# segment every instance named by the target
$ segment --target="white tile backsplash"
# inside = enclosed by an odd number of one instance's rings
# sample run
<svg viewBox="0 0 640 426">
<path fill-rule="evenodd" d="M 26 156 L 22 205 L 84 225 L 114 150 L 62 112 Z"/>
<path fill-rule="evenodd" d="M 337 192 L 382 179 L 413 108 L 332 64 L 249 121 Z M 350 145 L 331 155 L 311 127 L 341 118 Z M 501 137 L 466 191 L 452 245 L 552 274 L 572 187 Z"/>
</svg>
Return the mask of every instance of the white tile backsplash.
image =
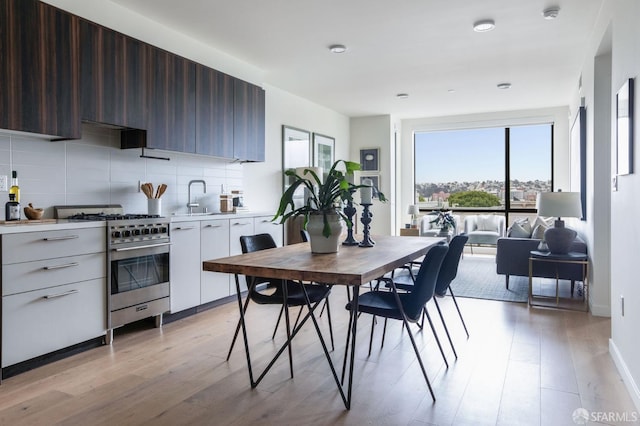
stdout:
<svg viewBox="0 0 640 426">
<path fill-rule="evenodd" d="M 207 193 L 203 193 L 202 184 L 193 184 L 193 198 L 210 211 L 219 211 L 219 197 L 221 185 L 229 192 L 234 189 L 242 189 L 243 168 L 241 164 L 209 157 L 162 151 L 152 153 L 159 156 L 170 157 L 170 161 L 140 158 L 141 149 L 120 150 L 120 131 L 93 125 L 83 125 L 81 140 L 50 142 L 39 137 L 0 131 L 0 174 L 11 176 L 11 170 L 17 170 L 21 192 L 21 203 L 24 207 L 30 202 L 36 207 L 45 208 L 44 218 L 53 218 L 53 205 L 88 204 L 121 204 L 127 213 L 146 213 L 147 207 L 146 197 L 139 191 L 138 182 L 152 182 L 155 188 L 163 182 L 169 186 L 163 197 L 162 214 L 169 215 L 174 212 L 186 212 L 188 184 L 190 180 L 203 179 L 207 184 Z M 0 192 L 0 199 L 8 202 L 8 192 Z M 4 209 L 0 209 L 0 219 L 4 220 Z"/>
</svg>

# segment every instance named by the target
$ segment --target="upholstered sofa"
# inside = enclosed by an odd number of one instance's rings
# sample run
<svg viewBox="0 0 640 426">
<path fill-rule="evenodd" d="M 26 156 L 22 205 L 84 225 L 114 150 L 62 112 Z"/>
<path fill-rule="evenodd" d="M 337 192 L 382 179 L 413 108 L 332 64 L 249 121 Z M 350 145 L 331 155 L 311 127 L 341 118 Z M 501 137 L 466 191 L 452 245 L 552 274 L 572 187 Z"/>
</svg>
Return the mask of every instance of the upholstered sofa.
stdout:
<svg viewBox="0 0 640 426">
<path fill-rule="evenodd" d="M 464 222 L 464 231 L 469 238 L 468 239 L 467 245 L 473 247 L 473 245 L 491 245 L 495 246 L 497 241 L 500 237 L 504 237 L 505 233 L 505 217 L 500 215 L 486 214 L 488 215 L 470 215 L 465 217 Z"/>
<path fill-rule="evenodd" d="M 505 275 L 505 280 L 506 288 L 509 289 L 509 277 L 512 275 L 529 277 L 529 257 L 530 251 L 537 250 L 540 243 L 541 239 L 535 237 L 543 233 L 542 230 L 536 230 L 533 234 L 535 238 L 517 237 L 502 237 L 497 239 L 496 264 L 496 270 L 498 275 Z M 583 273 L 582 266 L 578 264 L 560 264 L 545 262 L 533 262 L 533 267 L 532 276 L 536 277 L 551 278 L 556 278 L 556 270 L 559 279 L 570 280 L 572 285 L 572 291 L 575 281 L 583 281 Z M 584 241 L 577 237 L 571 245 L 569 250 L 573 252 L 587 253 L 587 247 Z"/>
</svg>

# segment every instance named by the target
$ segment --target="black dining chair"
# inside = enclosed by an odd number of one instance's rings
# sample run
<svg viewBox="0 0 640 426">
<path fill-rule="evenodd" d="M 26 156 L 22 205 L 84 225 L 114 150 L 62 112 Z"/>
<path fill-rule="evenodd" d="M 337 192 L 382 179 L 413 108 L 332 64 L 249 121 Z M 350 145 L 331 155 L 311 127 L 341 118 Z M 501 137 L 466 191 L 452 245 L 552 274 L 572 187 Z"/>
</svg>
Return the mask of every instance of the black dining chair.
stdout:
<svg viewBox="0 0 640 426">
<path fill-rule="evenodd" d="M 248 293 L 243 308 L 244 313 L 248 309 L 249 300 L 262 305 L 282 305 L 278 320 L 278 324 L 284 311 L 285 317 L 287 339 L 291 340 L 291 330 L 288 310 L 284 307 L 300 306 L 300 311 L 293 329 L 295 330 L 303 308 L 306 307 L 305 290 L 314 311 L 321 300 L 328 300 L 331 288 L 326 285 L 302 284 L 295 281 L 247 276 Z M 271 235 L 265 233 L 249 236 L 240 236 L 242 253 L 248 253 L 277 247 Z M 227 357 L 229 359 L 239 333 L 241 323 L 239 319 Z M 261 292 L 256 287 L 261 284 L 267 284 L 267 288 L 274 286 L 275 290 L 271 293 Z M 333 348 L 333 333 L 329 306 L 327 306 L 327 312 L 331 342 Z M 291 345 L 289 345 L 289 357 L 291 374 L 293 378 L 293 371 L 291 353 Z M 284 302 L 285 284 L 286 286 L 286 306 Z M 272 339 L 276 336 L 274 331 Z M 304 285 L 304 290 L 300 286 Z"/>
<path fill-rule="evenodd" d="M 457 354 L 449 331 L 437 299 L 445 296 L 448 290 L 450 293 L 455 306 L 459 315 L 468 338 L 469 334 L 460 310 L 450 285 L 457 275 L 457 271 L 464 247 L 468 240 L 468 236 L 463 233 L 453 237 L 449 244 L 449 249 L 442 263 L 437 279 L 435 291 L 435 297 L 433 299 L 455 358 L 457 358 Z M 394 282 L 397 289 L 405 291 L 410 291 L 414 284 L 413 270 L 409 267 L 409 273 L 395 277 Z M 423 321 L 428 312 L 425 306 L 423 313 Z"/>
<path fill-rule="evenodd" d="M 373 315 L 369 354 L 371 353 L 371 345 L 376 316 L 385 318 L 385 331 L 387 319 L 393 319 L 400 320 L 407 331 L 427 385 L 434 402 L 435 397 L 417 346 L 408 323 L 419 323 L 426 303 L 433 298 L 435 291 L 438 274 L 443 260 L 448 250 L 448 244 L 441 244 L 433 247 L 427 252 L 416 276 L 414 285 L 409 292 L 399 292 L 391 278 L 380 278 L 392 291 L 375 290 L 359 295 L 357 313 L 367 313 Z M 354 307 L 351 301 L 346 306 L 347 310 L 352 311 Z M 439 343 L 436 331 L 432 324 L 433 335 Z M 345 350 L 345 366 L 347 353 L 348 346 Z M 348 327 L 348 334 L 351 332 L 351 327 Z M 382 339 L 384 343 L 384 330 Z"/>
</svg>

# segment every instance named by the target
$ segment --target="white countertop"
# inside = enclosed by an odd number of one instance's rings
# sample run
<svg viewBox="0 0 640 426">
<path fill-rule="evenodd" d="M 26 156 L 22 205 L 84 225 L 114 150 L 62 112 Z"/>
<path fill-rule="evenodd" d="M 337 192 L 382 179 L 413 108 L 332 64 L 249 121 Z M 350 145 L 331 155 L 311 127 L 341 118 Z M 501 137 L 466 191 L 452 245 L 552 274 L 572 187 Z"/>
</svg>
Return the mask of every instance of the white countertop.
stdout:
<svg viewBox="0 0 640 426">
<path fill-rule="evenodd" d="M 7 224 L 0 224 L 0 235 L 5 234 L 9 234 L 29 232 L 50 231 L 54 230 L 75 229 L 105 227 L 106 223 L 102 221 L 86 221 L 82 222 L 76 221 L 71 221 L 64 219 L 59 219 L 54 222 L 41 223 L 37 222 L 31 223 Z"/>
<path fill-rule="evenodd" d="M 101 221 L 71 221 L 64 219 L 59 219 L 55 222 L 39 223 L 41 222 L 10 224 L 0 224 L 0 235 L 5 234 L 46 231 L 56 230 L 89 228 L 105 227 L 107 222 Z M 244 212 L 242 213 L 230 213 L 226 214 L 222 213 L 206 214 L 180 215 L 172 215 L 167 217 L 173 222 L 201 221 L 210 220 L 244 218 L 249 218 L 265 216 L 273 217 L 273 213 L 267 212 Z"/>
</svg>

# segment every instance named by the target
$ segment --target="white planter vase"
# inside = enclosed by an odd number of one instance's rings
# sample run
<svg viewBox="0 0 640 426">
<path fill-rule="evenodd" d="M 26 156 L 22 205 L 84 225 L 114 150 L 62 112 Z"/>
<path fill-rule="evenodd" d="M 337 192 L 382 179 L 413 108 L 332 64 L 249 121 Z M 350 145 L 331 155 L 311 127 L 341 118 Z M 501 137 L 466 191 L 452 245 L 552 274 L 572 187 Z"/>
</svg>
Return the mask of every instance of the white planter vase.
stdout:
<svg viewBox="0 0 640 426">
<path fill-rule="evenodd" d="M 334 253 L 338 252 L 340 244 L 340 239 L 343 229 L 343 222 L 341 218 L 338 214 L 331 214 L 327 215 L 331 231 L 331 235 L 329 237 L 325 237 L 322 233 L 324 225 L 322 214 L 310 214 L 307 229 L 310 239 L 310 244 L 312 253 Z"/>
</svg>

